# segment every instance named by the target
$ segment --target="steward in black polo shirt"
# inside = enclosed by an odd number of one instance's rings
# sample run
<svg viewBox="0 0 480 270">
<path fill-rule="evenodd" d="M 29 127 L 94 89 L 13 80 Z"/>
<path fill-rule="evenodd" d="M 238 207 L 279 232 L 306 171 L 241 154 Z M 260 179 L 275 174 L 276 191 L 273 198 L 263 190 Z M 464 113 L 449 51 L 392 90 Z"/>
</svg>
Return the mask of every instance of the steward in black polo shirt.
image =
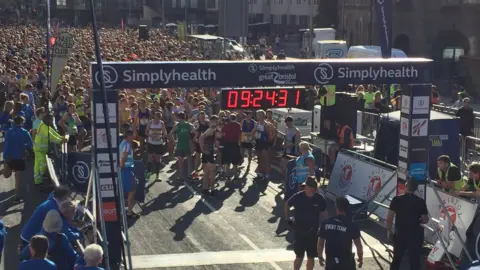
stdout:
<svg viewBox="0 0 480 270">
<path fill-rule="evenodd" d="M 429 220 L 427 206 L 425 200 L 414 194 L 418 187 L 418 183 L 410 179 L 407 183 L 407 192 L 403 194 L 394 197 L 390 204 L 390 209 L 387 216 L 387 238 L 393 241 L 393 257 L 390 270 L 396 270 L 400 269 L 403 256 L 408 249 L 410 264 L 410 269 L 421 269 L 421 250 L 423 243 L 424 236 L 422 224 L 426 224 Z M 392 232 L 392 226 L 395 217 L 395 233 Z"/>
<path fill-rule="evenodd" d="M 317 247 L 320 263 L 327 270 L 355 270 L 356 268 L 354 257 L 354 253 L 352 253 L 352 240 L 355 245 L 358 255 L 358 268 L 362 267 L 363 263 L 363 247 L 361 241 L 359 228 L 346 216 L 349 206 L 349 201 L 344 197 L 336 197 L 336 207 L 337 215 L 329 219 L 325 220 L 322 224 L 318 234 L 319 238 L 318 239 Z M 324 248 L 325 246 L 326 260 L 322 257 Z"/>
<path fill-rule="evenodd" d="M 294 261 L 294 270 L 298 270 L 301 268 L 305 252 L 307 255 L 307 270 L 313 270 L 314 266 L 314 259 L 317 255 L 316 242 L 317 244 L 317 233 L 319 226 L 320 220 L 324 220 L 327 216 L 326 207 L 326 201 L 322 194 L 317 193 L 318 184 L 314 176 L 309 176 L 303 184 L 304 190 L 293 195 L 287 202 L 284 209 L 286 221 L 294 228 L 294 250 L 296 257 Z M 290 206 L 295 208 L 294 217 L 290 217 Z"/>
</svg>

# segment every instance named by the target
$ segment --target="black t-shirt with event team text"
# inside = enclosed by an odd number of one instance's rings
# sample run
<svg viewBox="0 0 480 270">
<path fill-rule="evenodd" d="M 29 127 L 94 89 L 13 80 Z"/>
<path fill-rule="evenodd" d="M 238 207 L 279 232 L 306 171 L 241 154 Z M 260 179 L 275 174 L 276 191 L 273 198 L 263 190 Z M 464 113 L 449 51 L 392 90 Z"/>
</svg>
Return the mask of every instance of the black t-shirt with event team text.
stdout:
<svg viewBox="0 0 480 270">
<path fill-rule="evenodd" d="M 326 201 L 323 195 L 318 193 L 314 193 L 312 197 L 308 197 L 305 191 L 300 191 L 292 196 L 288 201 L 288 206 L 294 207 L 295 211 L 294 218 L 295 216 L 295 224 L 296 228 L 305 230 L 309 230 L 313 229 L 316 231 L 319 225 L 319 216 L 321 212 L 326 211 Z"/>
<path fill-rule="evenodd" d="M 420 220 L 422 215 L 427 215 L 428 212 L 425 200 L 419 197 L 412 193 L 406 193 L 401 195 L 400 195 L 393 198 L 390 205 L 390 210 L 395 211 L 395 234 L 402 238 L 417 239 L 422 236 L 423 230 L 421 226 Z"/>
<path fill-rule="evenodd" d="M 357 225 L 355 224 L 344 215 L 338 215 L 324 221 L 319 229 L 318 236 L 325 239 L 325 249 L 327 265 L 341 265 L 346 267 L 353 260 L 352 245 L 354 240 L 360 238 L 360 231 Z"/>
</svg>

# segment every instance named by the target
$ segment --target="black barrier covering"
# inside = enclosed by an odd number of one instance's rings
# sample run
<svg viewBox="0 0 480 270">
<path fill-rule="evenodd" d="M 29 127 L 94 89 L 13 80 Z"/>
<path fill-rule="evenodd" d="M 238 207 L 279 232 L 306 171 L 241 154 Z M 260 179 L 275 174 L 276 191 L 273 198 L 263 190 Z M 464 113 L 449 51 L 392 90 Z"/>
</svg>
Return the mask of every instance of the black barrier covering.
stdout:
<svg viewBox="0 0 480 270">
<path fill-rule="evenodd" d="M 428 163 L 430 146 L 429 133 L 430 111 L 430 101 L 431 85 L 425 84 L 423 85 L 404 85 L 402 89 L 399 148 L 398 173 L 398 190 L 404 189 L 405 182 L 409 176 L 414 180 L 421 182 L 425 182 L 428 172 Z"/>
<path fill-rule="evenodd" d="M 92 158 L 90 153 L 73 152 L 68 154 L 67 163 L 67 178 L 75 188 L 76 191 L 84 193 L 87 192 L 89 179 L 90 175 L 91 166 L 91 162 Z"/>
<path fill-rule="evenodd" d="M 296 159 L 291 159 L 293 160 L 288 161 L 286 168 L 286 174 L 285 172 L 286 178 L 286 182 L 284 186 L 285 186 L 284 199 L 287 200 L 297 192 L 299 191 L 298 188 L 295 177 L 296 175 Z"/>
<path fill-rule="evenodd" d="M 433 61 L 426 59 L 405 58 L 407 59 L 382 59 L 356 60 L 334 60 L 324 59 L 320 60 L 284 61 L 220 61 L 144 62 L 107 62 L 103 63 L 105 75 L 105 85 L 107 89 L 136 88 L 196 87 L 212 87 L 243 86 L 247 87 L 258 86 L 335 84 L 340 85 L 365 83 L 388 84 L 393 82 L 398 84 L 429 83 L 431 79 L 431 68 Z M 94 89 L 99 89 L 100 78 L 98 64 L 92 64 L 93 85 Z"/>
<path fill-rule="evenodd" d="M 145 165 L 143 161 L 135 161 L 134 166 L 134 174 L 138 181 L 138 183 L 135 194 L 135 200 L 138 202 L 142 202 L 142 204 L 145 200 L 146 175 L 145 174 L 146 170 Z"/>
</svg>

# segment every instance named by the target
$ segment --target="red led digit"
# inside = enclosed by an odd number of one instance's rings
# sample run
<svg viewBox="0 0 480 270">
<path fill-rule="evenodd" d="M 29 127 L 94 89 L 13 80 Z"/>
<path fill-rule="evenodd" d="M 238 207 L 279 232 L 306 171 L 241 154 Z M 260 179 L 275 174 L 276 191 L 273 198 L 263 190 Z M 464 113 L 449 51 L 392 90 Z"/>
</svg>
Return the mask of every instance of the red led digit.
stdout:
<svg viewBox="0 0 480 270">
<path fill-rule="evenodd" d="M 300 101 L 300 90 L 296 90 L 296 100 L 295 105 L 299 105 Z"/>
<path fill-rule="evenodd" d="M 230 90 L 232 91 L 228 91 L 227 108 L 237 108 L 238 102 L 238 92 L 234 90 Z"/>
<path fill-rule="evenodd" d="M 251 99 L 251 94 L 250 90 L 243 90 L 241 93 L 241 97 L 240 97 L 243 103 L 243 104 L 240 105 L 241 108 L 248 108 L 250 107 Z"/>
<path fill-rule="evenodd" d="M 260 90 L 255 90 L 253 95 L 252 106 L 252 107 L 256 108 L 260 108 L 261 106 L 260 100 L 261 101 L 263 99 L 264 91 Z"/>
<path fill-rule="evenodd" d="M 274 91 L 276 90 L 268 90 L 270 91 L 266 91 L 265 95 L 265 99 L 270 101 L 272 107 L 274 107 L 275 101 L 275 93 Z"/>
<path fill-rule="evenodd" d="M 287 105 L 287 103 L 288 91 L 284 89 L 280 89 L 278 94 L 277 103 L 278 107 L 286 107 Z"/>
</svg>

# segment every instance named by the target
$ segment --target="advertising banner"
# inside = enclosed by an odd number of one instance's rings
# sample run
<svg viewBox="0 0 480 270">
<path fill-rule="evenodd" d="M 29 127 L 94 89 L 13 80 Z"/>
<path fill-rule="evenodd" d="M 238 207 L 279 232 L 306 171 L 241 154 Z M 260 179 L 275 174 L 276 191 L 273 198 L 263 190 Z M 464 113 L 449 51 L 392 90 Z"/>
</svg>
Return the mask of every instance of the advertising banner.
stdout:
<svg viewBox="0 0 480 270">
<path fill-rule="evenodd" d="M 350 195 L 362 200 L 367 201 L 373 198 L 378 193 L 377 197 L 379 201 L 390 193 L 396 186 L 396 181 L 392 180 L 386 184 L 393 175 L 395 171 L 384 167 L 361 160 L 356 159 L 343 152 L 339 152 L 327 187 L 327 191 L 335 196 L 339 196 Z M 384 220 L 387 214 L 387 209 L 379 208 L 373 213 Z M 384 200 L 384 204 L 389 204 L 389 200 Z M 393 197 L 396 192 L 392 192 L 390 196 Z"/>
<path fill-rule="evenodd" d="M 408 58 L 409 59 L 378 59 L 367 61 L 352 61 L 327 59 L 303 61 L 264 61 L 260 62 L 248 61 L 186 61 L 178 62 L 174 61 L 164 62 L 104 62 L 105 87 L 109 89 L 118 89 L 186 87 L 224 87 L 241 86 L 250 87 L 257 86 L 334 84 L 339 85 L 366 83 L 385 84 L 395 83 L 402 84 L 428 83 L 431 79 L 431 67 L 433 62 L 429 60 Z M 100 78 L 98 65 L 92 64 L 93 87 L 99 90 Z"/>
<path fill-rule="evenodd" d="M 63 72 L 63 70 L 68 60 L 69 56 L 73 49 L 74 45 L 74 39 L 73 35 L 67 32 L 61 32 L 55 40 L 55 43 L 53 49 L 52 69 L 51 80 L 51 87 L 52 93 L 54 93 Z"/>
<path fill-rule="evenodd" d="M 451 217 L 454 224 L 455 225 L 464 241 L 466 241 L 466 233 L 476 214 L 477 204 L 473 203 L 462 198 L 455 197 L 438 189 L 437 190 Z M 439 220 L 440 224 L 443 228 L 441 234 L 447 246 L 448 252 L 459 258 L 462 251 L 462 246 L 456 235 L 452 229 L 452 225 L 446 216 L 444 209 L 434 193 L 432 187 L 428 186 L 426 188 L 426 202 L 428 211 L 432 218 Z M 437 243 L 437 235 L 429 230 L 425 229 L 425 240 L 431 243 Z M 430 220 L 428 226 L 432 228 L 437 228 L 433 223 L 434 221 Z"/>
<path fill-rule="evenodd" d="M 78 192 L 87 192 L 89 180 L 91 169 L 91 153 L 72 152 L 68 153 L 67 164 L 67 173 L 68 177 L 67 178 L 73 185 Z"/>
<path fill-rule="evenodd" d="M 104 217 L 106 222 L 115 221 L 116 215 L 112 214 L 115 207 L 113 181 L 117 181 L 116 177 L 118 164 L 118 153 L 119 135 L 117 126 L 118 124 L 118 91 L 107 91 L 107 106 L 109 119 L 107 124 L 104 118 L 103 107 L 102 105 L 104 100 L 103 93 L 99 91 L 94 91 L 93 94 L 92 104 L 93 112 L 93 144 L 95 156 L 95 165 L 98 170 L 100 188 L 100 192 L 104 207 Z M 107 138 L 107 129 L 110 129 L 111 137 L 112 149 L 108 149 Z M 114 172 L 111 171 L 111 165 L 109 155 L 110 150 L 113 152 L 113 164 Z"/>
<path fill-rule="evenodd" d="M 429 139 L 430 119 L 430 99 L 431 85 L 426 84 L 420 85 L 402 85 L 402 92 L 401 117 L 400 125 L 399 148 L 399 154 L 397 168 L 398 172 L 397 185 L 397 195 L 405 190 L 405 182 L 410 178 L 424 184 L 428 175 L 429 153 L 431 143 Z M 419 194 L 423 199 L 426 194 Z"/>
<path fill-rule="evenodd" d="M 392 42 L 392 0 L 376 0 L 375 2 L 376 16 L 378 29 L 379 33 L 380 45 L 382 53 L 382 58 L 391 58 Z"/>
</svg>

